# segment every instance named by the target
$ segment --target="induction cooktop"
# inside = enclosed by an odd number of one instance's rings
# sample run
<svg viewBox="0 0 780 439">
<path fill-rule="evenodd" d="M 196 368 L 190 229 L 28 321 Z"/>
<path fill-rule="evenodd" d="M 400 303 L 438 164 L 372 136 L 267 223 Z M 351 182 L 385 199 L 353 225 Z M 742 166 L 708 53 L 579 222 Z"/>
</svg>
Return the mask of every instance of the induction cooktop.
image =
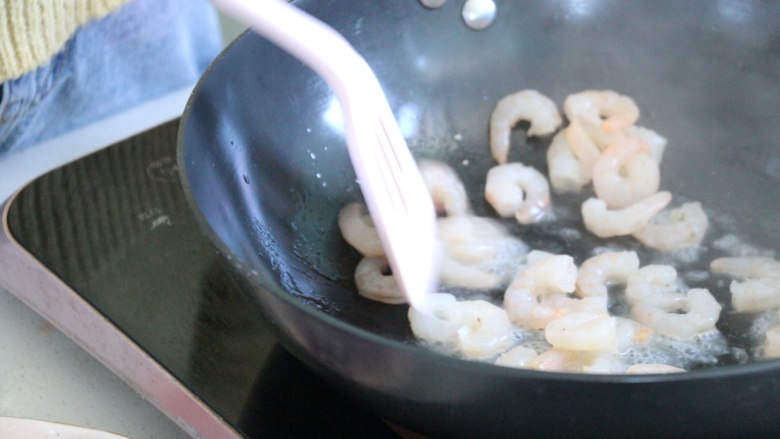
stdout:
<svg viewBox="0 0 780 439">
<path fill-rule="evenodd" d="M 195 437 L 211 439 L 297 437 L 336 438 L 353 437 L 394 438 L 414 435 L 388 424 L 358 406 L 324 382 L 277 343 L 261 317 L 258 304 L 238 290 L 212 243 L 200 232 L 181 187 L 175 157 L 178 118 L 158 126 L 39 177 L 4 204 L 4 234 L 0 239 L 0 251 L 6 276 L 13 277 L 13 292 L 91 353 Z"/>
</svg>

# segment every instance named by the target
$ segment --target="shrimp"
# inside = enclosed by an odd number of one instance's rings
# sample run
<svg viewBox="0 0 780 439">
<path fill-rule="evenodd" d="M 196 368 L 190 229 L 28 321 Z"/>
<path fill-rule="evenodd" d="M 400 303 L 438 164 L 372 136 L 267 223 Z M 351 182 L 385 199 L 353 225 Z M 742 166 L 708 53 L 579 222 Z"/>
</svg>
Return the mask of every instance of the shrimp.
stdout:
<svg viewBox="0 0 780 439">
<path fill-rule="evenodd" d="M 491 270 L 483 264 L 473 264 L 465 263 L 456 259 L 445 253 L 441 257 L 439 263 L 439 281 L 443 284 L 458 287 L 480 289 L 485 290 L 500 287 L 504 281 L 501 275 Z"/>
<path fill-rule="evenodd" d="M 625 296 L 628 303 L 632 305 L 643 303 L 667 311 L 678 309 L 685 303 L 686 298 L 683 294 L 678 292 L 677 277 L 677 272 L 675 268 L 669 265 L 647 265 L 628 276 L 626 283 Z"/>
<path fill-rule="evenodd" d="M 584 167 L 576 156 L 571 148 L 564 132 L 560 132 L 554 136 L 547 152 L 547 160 L 549 172 L 550 185 L 556 193 L 578 192 L 591 180 L 591 170 Z"/>
<path fill-rule="evenodd" d="M 577 294 L 581 297 L 602 297 L 606 299 L 608 296 L 608 285 L 611 283 L 625 283 L 630 275 L 639 269 L 640 262 L 636 252 L 630 251 L 622 252 L 609 252 L 594 256 L 588 259 L 582 263 L 578 271 L 578 275 L 576 283 L 576 288 Z"/>
<path fill-rule="evenodd" d="M 406 302 L 396 281 L 390 270 L 388 261 L 383 257 L 365 257 L 357 265 L 354 276 L 358 294 L 369 299 L 388 304 L 402 304 Z"/>
<path fill-rule="evenodd" d="M 632 98 L 620 94 L 611 90 L 588 90 L 569 95 L 565 100 L 563 106 L 565 115 L 571 120 L 579 117 L 585 122 L 598 126 L 606 132 L 613 132 L 632 125 L 639 119 L 639 108 Z"/>
<path fill-rule="evenodd" d="M 417 338 L 433 343 L 450 344 L 454 344 L 457 339 L 461 321 L 460 310 L 457 306 L 457 300 L 453 295 L 445 293 L 431 293 L 427 299 L 429 305 L 429 312 L 423 312 L 411 306 L 408 311 L 408 317 L 412 331 Z"/>
<path fill-rule="evenodd" d="M 456 217 L 438 218 L 437 223 L 438 237 L 444 248 L 445 253 L 458 260 L 471 263 L 479 263 L 498 256 L 503 247 L 511 241 L 516 240 L 499 222 L 491 218 L 472 216 L 460 216 Z"/>
<path fill-rule="evenodd" d="M 651 340 L 654 334 L 652 329 L 640 323 L 628 318 L 616 317 L 616 332 L 617 348 L 618 352 L 622 352 L 630 348 L 631 346 L 644 344 Z"/>
<path fill-rule="evenodd" d="M 563 131 L 567 141 L 572 151 L 577 158 L 580 164 L 590 177 L 592 170 L 595 163 L 601 154 L 601 150 L 591 138 L 578 118 L 572 119 L 569 126 Z"/>
<path fill-rule="evenodd" d="M 514 215 L 519 224 L 530 224 L 538 222 L 549 213 L 551 203 L 549 185 L 545 176 L 534 168 L 526 166 L 520 163 L 509 163 L 492 167 L 487 175 L 485 194 L 487 200 L 500 216 L 505 218 Z"/>
<path fill-rule="evenodd" d="M 529 369 L 533 360 L 538 356 L 535 350 L 522 346 L 517 346 L 501 354 L 496 360 L 494 364 L 499 366 Z"/>
<path fill-rule="evenodd" d="M 725 257 L 716 259 L 711 262 L 710 268 L 713 272 L 717 273 L 730 275 L 735 277 L 752 279 L 769 278 L 775 279 L 780 277 L 780 262 L 768 257 L 750 256 L 743 256 L 739 257 Z"/>
<path fill-rule="evenodd" d="M 623 132 L 629 136 L 641 140 L 649 148 L 649 152 L 653 159 L 659 164 L 661 163 L 666 146 L 668 142 L 667 139 L 651 129 L 635 125 L 633 125 L 626 128 Z"/>
<path fill-rule="evenodd" d="M 771 278 L 767 277 L 758 279 L 747 279 L 741 282 L 736 281 L 732 281 L 730 285 L 731 298 L 731 302 L 736 312 L 755 312 L 769 309 L 780 306 L 780 278 Z"/>
<path fill-rule="evenodd" d="M 436 9 L 440 7 L 444 4 L 446 0 L 420 0 L 423 6 L 429 9 Z"/>
<path fill-rule="evenodd" d="M 554 254 L 546 251 L 540 250 L 530 250 L 526 256 L 526 264 L 530 264 L 540 260 L 554 255 Z"/>
<path fill-rule="evenodd" d="M 652 218 L 647 226 L 633 233 L 634 237 L 646 246 L 665 251 L 672 251 L 699 245 L 705 236 L 709 223 L 708 218 L 698 201 L 684 204 L 678 208 L 662 212 Z"/>
<path fill-rule="evenodd" d="M 595 198 L 590 198 L 583 203 L 581 208 L 584 224 L 589 231 L 602 238 L 627 235 L 631 234 L 646 226 L 652 217 L 668 205 L 672 197 L 670 193 L 662 190 L 628 207 L 618 210 L 608 210 L 606 203 L 602 200 Z"/>
<path fill-rule="evenodd" d="M 543 307 L 555 309 L 562 315 L 578 312 L 599 313 L 607 313 L 607 297 L 598 297 L 578 298 L 570 297 L 569 292 L 550 292 L 538 298 L 539 304 Z M 554 254 L 539 250 L 532 250 L 526 257 L 527 264 L 531 264 L 546 257 L 554 256 Z"/>
<path fill-rule="evenodd" d="M 609 145 L 624 138 L 626 135 L 626 129 L 610 132 L 604 131 L 601 126 L 601 122 L 596 122 L 592 123 L 582 120 L 582 118 L 576 118 L 579 122 L 581 126 L 590 139 L 600 150 L 604 150 Z"/>
<path fill-rule="evenodd" d="M 584 357 L 585 360 L 582 365 L 582 372 L 589 374 L 621 374 L 625 372 L 626 367 L 623 362 L 615 353 L 609 352 L 597 352 Z"/>
<path fill-rule="evenodd" d="M 764 354 L 765 358 L 780 358 L 780 323 L 771 327 L 766 331 L 765 336 L 765 341 L 763 346 Z M 778 317 L 780 317 L 780 309 L 778 312 Z"/>
<path fill-rule="evenodd" d="M 595 352 L 608 351 L 617 351 L 616 319 L 605 313 L 591 313 L 581 312 L 579 313 L 571 313 L 551 321 L 545 327 L 544 332 L 545 338 L 554 348 L 566 350 Z"/>
<path fill-rule="evenodd" d="M 466 215 L 471 213 L 471 207 L 465 187 L 455 171 L 450 166 L 443 162 L 434 160 L 422 160 L 418 162 L 418 168 L 429 191 L 433 200 L 437 212 L 445 214 L 449 216 L 456 215 Z"/>
<path fill-rule="evenodd" d="M 553 255 L 540 258 L 530 263 L 519 272 L 507 289 L 504 296 L 504 307 L 514 322 L 527 327 L 538 329 L 545 327 L 549 322 L 565 314 L 565 310 L 544 305 L 539 301 L 540 297 L 550 294 L 574 292 L 577 270 L 571 257 L 564 255 Z"/>
<path fill-rule="evenodd" d="M 543 371 L 558 372 L 603 374 L 611 374 L 622 373 L 625 369 L 625 367 L 620 359 L 614 353 L 606 352 L 599 352 L 595 353 L 563 350 L 562 349 L 552 348 L 537 356 L 530 364 L 532 369 Z"/>
<path fill-rule="evenodd" d="M 511 275 L 506 267 L 509 263 L 527 252 L 527 248 L 521 240 L 513 236 L 496 220 L 473 216 L 452 216 L 438 219 L 437 224 L 438 239 L 443 252 L 439 264 L 439 279 L 443 284 L 468 288 L 487 289 L 502 287 L 508 282 Z"/>
<path fill-rule="evenodd" d="M 490 149 L 494 160 L 500 164 L 506 164 L 510 145 L 510 134 L 513 126 L 520 120 L 526 120 L 531 123 L 527 133 L 528 136 L 543 136 L 551 134 L 561 125 L 562 119 L 555 104 L 552 100 L 535 90 L 523 90 L 504 97 L 498 101 L 491 115 L 490 122 Z"/>
<path fill-rule="evenodd" d="M 656 363 L 640 363 L 628 367 L 625 373 L 630 375 L 645 374 L 656 374 L 677 373 L 686 372 L 686 370 L 684 369 L 669 365 Z"/>
<path fill-rule="evenodd" d="M 681 314 L 674 311 L 669 311 L 655 306 L 640 302 L 632 306 L 631 311 L 632 316 L 641 323 L 645 324 L 659 334 L 672 338 L 684 340 L 689 339 L 697 335 L 715 330 L 715 325 L 718 320 L 721 309 L 720 305 L 707 289 L 698 288 L 689 290 L 685 300 L 678 309 L 686 312 Z"/>
<path fill-rule="evenodd" d="M 375 257 L 384 256 L 384 250 L 377 231 L 365 205 L 361 203 L 349 203 L 340 210 L 338 216 L 338 225 L 344 239 L 353 247 L 366 257 Z"/>
<path fill-rule="evenodd" d="M 780 306 L 780 262 L 768 257 L 756 257 L 746 256 L 744 257 L 724 257 L 713 260 L 710 265 L 710 270 L 715 273 L 724 274 L 745 280 L 739 281 L 735 280 L 729 285 L 732 296 L 732 304 L 737 312 L 752 312 L 766 310 Z"/>
<path fill-rule="evenodd" d="M 624 137 L 622 141 L 614 143 L 607 147 L 594 163 L 592 177 L 593 187 L 597 197 L 605 201 L 609 208 L 623 208 L 631 205 L 655 193 L 660 185 L 660 171 L 658 163 L 647 153 L 648 149 L 641 140 Z"/>
<path fill-rule="evenodd" d="M 552 348 L 540 354 L 530 362 L 531 368 L 540 371 L 578 373 L 582 372 L 582 365 L 584 353 Z"/>
<path fill-rule="evenodd" d="M 484 300 L 474 300 L 458 302 L 461 326 L 458 330 L 458 343 L 457 347 L 459 352 L 469 358 L 486 358 L 504 351 L 511 343 L 512 324 L 505 310 Z"/>
<path fill-rule="evenodd" d="M 579 298 L 571 297 L 565 293 L 551 293 L 543 296 L 538 300 L 542 306 L 557 309 L 563 314 L 574 313 L 608 313 L 608 297 L 593 297 Z"/>
<path fill-rule="evenodd" d="M 420 312 L 411 307 L 408 314 L 412 330 L 417 337 L 430 342 L 453 344 L 458 352 L 467 357 L 479 359 L 495 355 L 505 350 L 511 342 L 512 325 L 505 311 L 501 308 L 483 300 L 463 301 L 458 301 L 450 294 L 438 293 L 432 295 L 430 304 L 432 309 L 431 313 Z"/>
<path fill-rule="evenodd" d="M 648 148 L 650 154 L 657 163 L 661 163 L 668 140 L 651 129 L 636 125 L 632 125 L 620 130 L 612 132 L 606 132 L 599 125 L 581 122 L 582 127 L 597 147 L 601 150 L 606 149 L 610 144 L 621 141 L 626 137 L 634 138 L 643 141 Z"/>
</svg>

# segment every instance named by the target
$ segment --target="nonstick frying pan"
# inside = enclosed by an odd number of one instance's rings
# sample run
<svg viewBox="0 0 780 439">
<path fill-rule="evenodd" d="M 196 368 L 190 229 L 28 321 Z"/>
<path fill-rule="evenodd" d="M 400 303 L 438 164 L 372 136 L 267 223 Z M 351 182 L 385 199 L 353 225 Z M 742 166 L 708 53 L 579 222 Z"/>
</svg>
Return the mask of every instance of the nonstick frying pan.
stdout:
<svg viewBox="0 0 780 439">
<path fill-rule="evenodd" d="M 739 355 L 724 355 L 719 366 L 679 374 L 638 376 L 575 375 L 510 369 L 443 356 L 417 345 L 407 323 L 407 307 L 378 304 L 357 296 L 352 278 L 359 256 L 341 237 L 335 220 L 340 206 L 362 198 L 346 152 L 338 106 L 324 82 L 302 64 L 258 36 L 246 32 L 219 56 L 199 83 L 187 107 L 180 130 L 179 159 L 184 188 L 206 234 L 214 241 L 238 280 L 274 328 L 283 345 L 341 391 L 385 419 L 430 437 L 654 437 L 659 435 L 686 437 L 775 436 L 780 430 L 780 361 L 741 362 Z M 738 236 L 749 248 L 779 250 L 780 168 L 780 3 L 765 1 L 699 1 L 537 0 L 499 2 L 495 23 L 481 32 L 472 31 L 459 20 L 461 2 L 452 0 L 437 10 L 426 10 L 415 0 L 320 0 L 295 3 L 339 30 L 368 61 L 382 84 L 415 156 L 445 160 L 459 172 L 480 215 L 491 214 L 481 195 L 487 170 L 493 165 L 487 146 L 487 120 L 496 101 L 511 91 L 535 88 L 560 104 L 569 93 L 587 89 L 613 89 L 633 97 L 643 111 L 640 122 L 670 139 L 662 166 L 662 187 L 679 199 L 702 201 L 713 223 L 701 251 L 702 271 L 723 247 L 713 244 L 720 236 Z M 725 305 L 719 326 L 737 352 L 748 352 L 750 317 L 729 309 L 727 279 L 711 279 L 707 285 Z M 533 164 L 545 173 L 544 152 L 550 138 L 526 139 L 522 125 L 513 133 L 510 160 Z M 514 229 L 531 247 L 573 254 L 578 263 L 585 257 L 582 249 L 544 228 Z M 665 257 L 649 251 L 640 255 L 643 265 Z M 605 241 L 630 247 L 624 239 Z"/>
</svg>

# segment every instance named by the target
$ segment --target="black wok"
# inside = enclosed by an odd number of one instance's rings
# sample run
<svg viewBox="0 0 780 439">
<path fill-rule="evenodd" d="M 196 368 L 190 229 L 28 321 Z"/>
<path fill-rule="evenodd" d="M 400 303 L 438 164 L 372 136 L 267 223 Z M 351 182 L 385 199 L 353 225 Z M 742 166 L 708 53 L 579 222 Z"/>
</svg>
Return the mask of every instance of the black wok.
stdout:
<svg viewBox="0 0 780 439">
<path fill-rule="evenodd" d="M 341 239 L 335 220 L 340 206 L 361 197 L 350 165 L 331 92 L 318 76 L 265 40 L 249 32 L 236 40 L 213 64 L 190 99 L 180 131 L 179 158 L 185 189 L 206 233 L 217 244 L 248 293 L 255 297 L 285 347 L 342 391 L 383 418 L 432 437 L 592 436 L 775 437 L 780 430 L 780 360 L 739 364 L 738 357 L 725 355 L 720 366 L 673 375 L 631 376 L 588 376 L 507 369 L 438 355 L 415 344 L 406 319 L 407 307 L 377 304 L 356 296 L 351 274 L 360 256 Z M 492 164 L 487 145 L 487 121 L 495 101 L 510 92 L 534 87 L 560 104 L 568 93 L 589 89 L 614 89 L 635 98 L 643 112 L 640 122 L 671 139 L 662 166 L 662 187 L 679 197 L 701 201 L 713 213 L 711 234 L 735 234 L 759 248 L 779 250 L 780 168 L 780 3 L 767 1 L 698 1 L 536 0 L 499 2 L 496 23 L 482 32 L 471 31 L 459 20 L 460 1 L 450 0 L 441 10 L 427 11 L 415 0 L 297 1 L 298 6 L 320 17 L 344 34 L 375 70 L 417 157 L 439 157 L 455 167 L 469 188 L 478 213 L 489 214 L 481 196 L 485 173 Z M 525 139 L 522 126 L 514 133 L 510 159 L 531 163 L 546 171 L 543 159 L 548 139 Z M 748 319 L 725 306 L 719 327 L 736 347 L 746 347 Z M 568 243 L 531 228 L 517 232 L 534 247 L 577 253 Z M 728 302 L 727 279 L 707 284 L 724 303 Z M 659 255 L 644 253 L 643 265 Z M 704 250 L 715 252 L 710 235 Z"/>
</svg>

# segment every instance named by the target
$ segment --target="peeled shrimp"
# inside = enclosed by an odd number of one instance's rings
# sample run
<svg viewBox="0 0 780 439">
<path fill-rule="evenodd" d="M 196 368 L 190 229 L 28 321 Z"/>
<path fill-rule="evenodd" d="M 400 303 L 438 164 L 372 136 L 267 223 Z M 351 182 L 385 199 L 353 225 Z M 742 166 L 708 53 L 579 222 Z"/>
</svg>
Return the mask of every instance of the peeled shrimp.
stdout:
<svg viewBox="0 0 780 439">
<path fill-rule="evenodd" d="M 531 368 L 531 364 L 537 356 L 536 350 L 522 346 L 517 346 L 501 354 L 496 360 L 494 364 L 498 366 L 520 368 L 527 369 Z"/>
<path fill-rule="evenodd" d="M 446 0 L 420 0 L 421 4 L 425 7 L 431 9 L 435 9 L 440 7 L 444 4 Z"/>
<path fill-rule="evenodd" d="M 592 177 L 593 187 L 597 197 L 605 201 L 608 207 L 615 209 L 627 207 L 653 194 L 658 190 L 660 183 L 660 172 L 658 163 L 649 155 L 647 147 L 640 140 L 624 137 L 622 141 L 614 143 L 607 147 L 594 163 Z"/>
<path fill-rule="evenodd" d="M 604 201 L 596 198 L 590 198 L 583 203 L 581 209 L 585 226 L 589 231 L 602 238 L 627 235 L 631 234 L 646 226 L 652 217 L 665 208 L 671 200 L 672 196 L 668 191 L 662 191 L 654 194 L 628 207 L 618 210 L 608 210 L 607 205 Z"/>
<path fill-rule="evenodd" d="M 677 272 L 675 268 L 669 265 L 647 265 L 628 276 L 626 283 L 625 296 L 628 303 L 632 305 L 641 303 L 668 311 L 679 309 L 686 302 L 686 297 L 680 292 L 677 282 Z"/>
<path fill-rule="evenodd" d="M 496 288 L 501 286 L 504 281 L 501 275 L 482 264 L 470 264 L 456 259 L 445 253 L 441 257 L 439 263 L 439 280 L 442 284 L 465 288 L 483 289 L 483 290 Z"/>
<path fill-rule="evenodd" d="M 584 122 L 598 126 L 608 132 L 616 131 L 634 124 L 639 119 L 639 109 L 633 99 L 611 90 L 588 90 L 570 95 L 565 100 L 563 106 L 564 112 L 570 121 L 580 117 Z"/>
<path fill-rule="evenodd" d="M 458 351 L 469 358 L 485 358 L 496 354 L 506 349 L 511 343 L 512 324 L 505 310 L 488 302 L 480 300 L 458 302 L 462 326 L 458 330 Z"/>
<path fill-rule="evenodd" d="M 560 289 L 566 292 L 548 292 L 538 298 L 538 302 L 542 309 L 551 309 L 556 310 L 556 313 L 561 316 L 571 313 L 607 313 L 607 296 L 599 297 L 591 297 L 579 298 L 569 296 L 570 289 L 567 281 Z M 554 255 L 545 251 L 533 250 L 528 254 L 527 259 L 528 264 L 533 264 L 534 262 Z M 562 266 L 568 266 L 568 261 L 560 260 Z"/>
<path fill-rule="evenodd" d="M 601 150 L 590 137 L 580 121 L 578 117 L 571 121 L 569 126 L 564 130 L 564 134 L 569 145 L 572 151 L 577 158 L 581 166 L 591 176 L 593 167 L 601 154 Z"/>
<path fill-rule="evenodd" d="M 609 352 L 596 352 L 584 357 L 584 360 L 582 366 L 582 372 L 588 374 L 621 374 L 625 372 L 626 366 L 616 353 Z"/>
<path fill-rule="evenodd" d="M 588 259 L 582 263 L 578 271 L 578 275 L 576 285 L 577 294 L 581 297 L 602 297 L 606 299 L 608 296 L 608 287 L 610 283 L 625 283 L 630 275 L 638 270 L 640 262 L 636 253 L 632 251 L 625 251 L 623 252 L 609 252 L 594 256 Z"/>
<path fill-rule="evenodd" d="M 546 326 L 544 332 L 545 338 L 554 348 L 568 350 L 593 352 L 608 351 L 615 351 L 617 346 L 616 319 L 605 313 L 591 313 L 581 312 L 579 313 L 571 313 L 551 321 Z"/>
<path fill-rule="evenodd" d="M 740 281 L 734 280 L 729 287 L 732 294 L 732 304 L 737 312 L 746 312 L 761 311 L 780 306 L 780 262 L 770 258 L 760 257 L 735 257 L 731 258 L 719 258 L 711 263 L 711 271 L 745 279 Z"/>
<path fill-rule="evenodd" d="M 397 284 L 395 279 L 390 272 L 388 261 L 383 257 L 364 257 L 358 264 L 356 268 L 354 277 L 357 288 L 359 294 L 369 299 L 389 304 L 401 304 L 406 302 Z"/>
<path fill-rule="evenodd" d="M 540 221 L 550 210 L 550 196 L 549 185 L 545 176 L 534 168 L 518 163 L 510 163 L 492 167 L 487 175 L 485 194 L 487 200 L 500 216 L 506 218 L 514 215 L 520 224 L 532 224 Z"/>
<path fill-rule="evenodd" d="M 539 329 L 543 328 L 551 321 L 566 314 L 565 310 L 552 307 L 540 303 L 540 298 L 548 294 L 569 293 L 574 291 L 577 272 L 576 267 L 571 256 L 561 255 L 554 255 L 541 258 L 530 263 L 519 272 L 507 289 L 504 296 L 504 306 L 513 322 L 531 328 Z"/>
<path fill-rule="evenodd" d="M 625 373 L 626 369 L 626 366 L 620 358 L 613 352 L 596 352 L 583 356 L 582 373 L 603 374 L 614 374 Z"/>
<path fill-rule="evenodd" d="M 409 307 L 408 317 L 412 331 L 416 337 L 429 342 L 447 344 L 455 343 L 461 323 L 460 309 L 457 305 L 457 300 L 453 295 L 445 293 L 431 293 L 427 299 L 429 306 L 429 312 L 422 312 L 413 307 Z"/>
<path fill-rule="evenodd" d="M 686 370 L 674 366 L 663 364 L 653 363 L 647 364 L 639 363 L 641 364 L 636 364 L 629 367 L 628 368 L 625 373 L 630 375 L 647 374 L 658 374 L 675 373 L 686 372 Z"/>
<path fill-rule="evenodd" d="M 360 203 L 349 203 L 340 210 L 338 216 L 338 225 L 342 235 L 349 244 L 365 256 L 372 257 L 384 256 L 384 250 L 373 222 L 365 205 Z"/>
<path fill-rule="evenodd" d="M 766 331 L 765 336 L 765 341 L 763 346 L 764 350 L 764 356 L 767 358 L 780 358 L 780 323 L 771 327 Z M 778 313 L 780 316 L 780 311 Z"/>
<path fill-rule="evenodd" d="M 552 100 L 535 90 L 523 90 L 506 96 L 498 101 L 491 115 L 490 122 L 490 149 L 494 160 L 500 164 L 506 164 L 510 145 L 510 136 L 512 128 L 518 121 L 525 120 L 530 122 L 530 126 L 527 132 L 528 136 L 543 136 L 551 134 L 561 125 L 562 120 L 555 104 Z"/>
<path fill-rule="evenodd" d="M 714 260 L 710 263 L 710 268 L 713 272 L 717 273 L 730 275 L 735 277 L 755 279 L 766 278 L 780 278 L 780 262 L 768 257 L 750 256 L 743 256 L 741 257 L 725 257 Z"/>
<path fill-rule="evenodd" d="M 732 304 L 737 312 L 752 312 L 766 310 L 780 306 L 780 262 L 768 257 L 751 257 L 726 257 L 713 260 L 710 265 L 711 272 L 729 275 L 744 280 L 740 281 L 732 281 L 730 288 L 732 295 Z"/>
<path fill-rule="evenodd" d="M 653 330 L 646 326 L 632 319 L 620 317 L 615 317 L 616 321 L 616 330 L 617 348 L 618 352 L 622 352 L 634 345 L 641 345 L 647 343 L 654 335 Z"/>
<path fill-rule="evenodd" d="M 437 224 L 438 237 L 442 250 L 439 266 L 439 280 L 444 284 L 466 288 L 489 289 L 502 287 L 508 283 L 512 275 L 506 267 L 513 260 L 527 253 L 527 248 L 523 242 L 509 233 L 498 221 L 488 218 L 472 216 L 453 216 L 438 219 Z"/>
<path fill-rule="evenodd" d="M 472 216 L 460 216 L 456 217 L 439 218 L 437 222 L 437 230 L 439 238 L 444 248 L 445 253 L 460 261 L 471 263 L 479 263 L 497 257 L 503 248 L 516 239 L 497 221 L 491 218 Z"/>
<path fill-rule="evenodd" d="M 437 211 L 448 216 L 457 215 L 465 215 L 471 213 L 471 207 L 465 187 L 456 172 L 450 166 L 443 162 L 434 160 L 422 160 L 418 162 L 419 171 L 430 193 Z"/>
<path fill-rule="evenodd" d="M 526 256 L 526 263 L 531 264 L 554 255 L 556 254 L 545 251 L 534 249 L 529 252 Z"/>
<path fill-rule="evenodd" d="M 587 169 L 578 159 L 571 148 L 564 132 L 560 132 L 553 137 L 547 152 L 547 160 L 549 172 L 550 185 L 554 191 L 558 193 L 573 192 L 578 192 L 591 180 L 591 169 Z"/>
<path fill-rule="evenodd" d="M 537 356 L 530 364 L 531 368 L 542 371 L 557 372 L 604 374 L 611 374 L 624 373 L 625 367 L 622 362 L 616 354 L 609 352 L 599 352 L 595 353 L 563 350 L 562 349 L 552 348 Z"/>
<path fill-rule="evenodd" d="M 556 309 L 563 315 L 571 313 L 608 313 L 608 297 L 585 297 L 587 298 L 571 297 L 565 293 L 551 293 L 543 296 L 539 299 L 539 303 L 545 307 Z"/>
<path fill-rule="evenodd" d="M 706 214 L 698 201 L 684 204 L 678 208 L 662 212 L 652 218 L 647 226 L 633 233 L 634 237 L 646 246 L 666 251 L 672 251 L 699 245 L 705 236 L 709 222 Z"/>
<path fill-rule="evenodd" d="M 557 372 L 582 373 L 582 366 L 583 358 L 586 354 L 578 352 L 552 348 L 540 354 L 530 362 L 531 368 L 540 371 Z"/>
<path fill-rule="evenodd" d="M 650 129 L 636 125 L 632 125 L 624 129 L 625 135 L 641 140 L 649 149 L 650 154 L 655 161 L 660 164 L 662 159 L 668 140 L 656 132 Z"/>
<path fill-rule="evenodd" d="M 643 141 L 649 149 L 649 153 L 657 163 L 661 163 L 668 140 L 656 132 L 650 129 L 636 125 L 629 126 L 621 130 L 610 132 L 604 131 L 600 126 L 583 122 L 581 125 L 592 141 L 602 150 L 606 149 L 610 144 L 621 141 L 626 137 L 634 138 Z"/>
<path fill-rule="evenodd" d="M 581 126 L 588 136 L 600 150 L 604 150 L 609 145 L 624 138 L 626 135 L 626 130 L 630 127 L 620 130 L 608 132 L 603 129 L 600 122 L 592 122 L 583 121 L 578 118 Z"/>
<path fill-rule="evenodd" d="M 431 303 L 433 312 L 429 314 L 423 313 L 410 308 L 409 313 L 409 318 L 413 331 L 417 337 L 433 342 L 454 343 L 457 351 L 466 357 L 478 359 L 489 357 L 505 350 L 511 342 L 512 325 L 505 311 L 501 308 L 483 300 L 463 301 L 457 302 L 454 297 L 448 294 L 435 294 Z"/>
<path fill-rule="evenodd" d="M 699 334 L 715 330 L 715 325 L 720 315 L 721 307 L 707 289 L 690 289 L 687 294 L 685 301 L 680 304 L 679 310 L 685 312 L 681 314 L 674 311 L 669 311 L 641 302 L 632 306 L 631 311 L 632 316 L 641 323 L 645 324 L 659 334 L 676 339 L 689 339 Z"/>
</svg>

